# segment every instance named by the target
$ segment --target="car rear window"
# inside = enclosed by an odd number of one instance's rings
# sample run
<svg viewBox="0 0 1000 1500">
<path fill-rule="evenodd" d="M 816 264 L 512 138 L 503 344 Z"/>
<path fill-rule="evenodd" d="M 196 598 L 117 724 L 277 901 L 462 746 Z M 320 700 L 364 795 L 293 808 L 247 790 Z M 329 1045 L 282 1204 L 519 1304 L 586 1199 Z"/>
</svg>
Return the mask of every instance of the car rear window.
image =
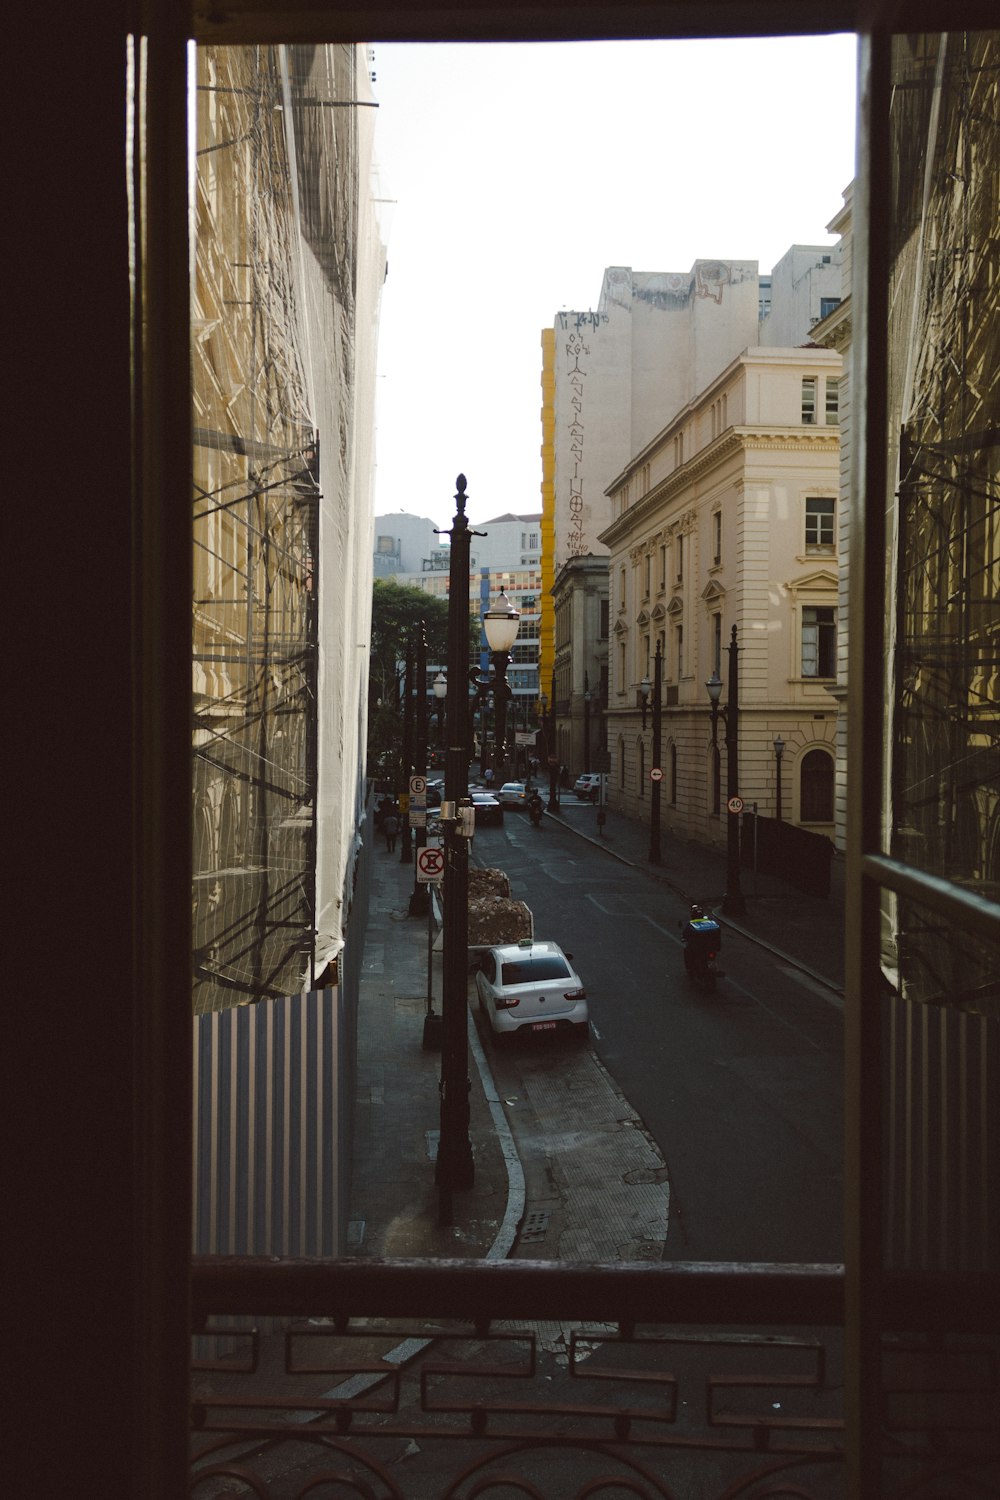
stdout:
<svg viewBox="0 0 1000 1500">
<path fill-rule="evenodd" d="M 501 982 L 503 986 L 508 986 L 570 977 L 570 971 L 564 959 L 554 955 L 534 957 L 503 963 L 501 969 Z"/>
</svg>

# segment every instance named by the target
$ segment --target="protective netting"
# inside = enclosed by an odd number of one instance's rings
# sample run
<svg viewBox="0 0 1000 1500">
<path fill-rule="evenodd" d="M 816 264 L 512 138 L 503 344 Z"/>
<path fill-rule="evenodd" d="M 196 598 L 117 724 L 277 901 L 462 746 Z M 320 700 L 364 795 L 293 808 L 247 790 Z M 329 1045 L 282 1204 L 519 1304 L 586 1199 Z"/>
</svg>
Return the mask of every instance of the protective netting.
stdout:
<svg viewBox="0 0 1000 1500">
<path fill-rule="evenodd" d="M 1000 150 L 995 123 L 1000 102 L 1000 46 L 997 33 L 900 37 L 895 45 L 894 133 L 924 148 L 896 153 L 892 220 L 896 237 L 890 323 L 890 432 L 899 436 L 889 514 L 896 524 L 897 608 L 894 622 L 894 717 L 890 851 L 912 865 L 967 886 L 992 899 L 1000 898 L 1000 474 L 997 463 L 1000 398 L 996 338 L 1000 276 L 997 233 Z M 899 921 L 904 990 L 919 998 L 1000 1016 L 996 975 L 979 964 L 945 963 L 939 933 L 901 912 Z"/>
<path fill-rule="evenodd" d="M 314 46 L 202 48 L 197 59 L 196 268 L 192 315 L 195 450 L 193 650 L 194 1008 L 203 1011 L 298 991 L 311 976 L 318 941 L 321 959 L 341 948 L 361 794 L 361 737 L 367 661 L 356 649 L 366 639 L 371 575 L 373 406 L 376 317 L 385 261 L 373 209 L 371 149 L 374 116 L 364 48 Z"/>
</svg>

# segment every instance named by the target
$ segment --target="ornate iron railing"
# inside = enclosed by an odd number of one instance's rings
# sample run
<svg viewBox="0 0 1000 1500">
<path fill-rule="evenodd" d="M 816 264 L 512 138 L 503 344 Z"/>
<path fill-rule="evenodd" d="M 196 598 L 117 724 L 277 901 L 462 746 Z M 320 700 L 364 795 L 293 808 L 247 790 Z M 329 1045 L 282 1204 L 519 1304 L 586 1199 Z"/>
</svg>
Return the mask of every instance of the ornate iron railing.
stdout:
<svg viewBox="0 0 1000 1500">
<path fill-rule="evenodd" d="M 657 1265 L 458 1261 L 262 1261 L 201 1257 L 195 1260 L 192 1491 L 201 1500 L 224 1495 L 444 1500 L 586 1497 L 797 1497 L 801 1500 L 835 1500 L 845 1493 L 842 1385 L 843 1272 L 841 1267 L 662 1263 Z M 947 1476 L 949 1497 L 992 1494 L 1000 1453 L 993 1431 L 998 1397 L 998 1342 L 976 1330 L 996 1278 L 887 1277 L 885 1362 L 885 1498 L 944 1493 L 932 1487 Z"/>
</svg>

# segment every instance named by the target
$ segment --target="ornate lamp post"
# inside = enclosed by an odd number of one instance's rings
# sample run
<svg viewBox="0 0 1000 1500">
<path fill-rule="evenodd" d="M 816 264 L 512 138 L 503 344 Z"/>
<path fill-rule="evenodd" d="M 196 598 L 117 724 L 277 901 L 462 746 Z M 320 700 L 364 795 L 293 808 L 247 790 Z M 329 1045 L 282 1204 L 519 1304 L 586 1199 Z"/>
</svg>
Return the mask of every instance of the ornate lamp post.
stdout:
<svg viewBox="0 0 1000 1500">
<path fill-rule="evenodd" d="M 421 620 L 418 627 L 416 645 L 416 685 L 413 767 L 416 774 L 426 777 L 428 755 L 427 751 L 428 729 L 426 684 L 427 672 L 426 658 L 427 648 L 425 622 Z M 417 861 L 414 856 L 414 882 L 409 903 L 409 914 L 415 916 L 427 914 L 429 902 L 428 884 L 418 881 Z M 426 801 L 422 816 L 414 832 L 415 847 L 418 851 L 426 846 Z"/>
<path fill-rule="evenodd" d="M 443 673 L 439 671 L 432 685 L 434 698 L 437 702 L 438 747 L 441 751 L 444 746 L 444 703 L 447 693 L 447 680 Z"/>
<path fill-rule="evenodd" d="M 495 674 L 493 685 L 495 742 L 494 765 L 497 783 L 502 783 L 506 777 L 507 765 L 506 757 L 507 707 L 511 692 L 506 681 L 506 673 L 519 624 L 519 613 L 511 604 L 505 593 L 502 589 L 492 608 L 485 613 L 483 622 Z"/>
<path fill-rule="evenodd" d="M 590 714 L 592 695 L 590 691 L 588 673 L 584 673 L 584 756 L 583 770 L 585 774 L 590 772 Z"/>
<path fill-rule="evenodd" d="M 451 531 L 446 737 L 445 794 L 441 809 L 445 861 L 443 884 L 444 913 L 440 1135 L 435 1177 L 439 1188 L 439 1221 L 443 1226 L 453 1222 L 452 1194 L 473 1187 L 474 1167 L 469 1128 L 470 1118 L 467 1029 L 468 901 L 468 844 L 474 827 L 470 808 L 464 818 L 459 803 L 468 800 L 468 748 L 470 711 L 468 697 L 468 579 L 471 535 L 465 513 L 467 479 L 461 473 L 456 480 L 456 513 Z"/>
<path fill-rule="evenodd" d="M 662 770 L 660 765 L 661 751 L 662 703 L 661 693 L 662 671 L 661 643 L 658 639 L 654 661 L 652 721 L 652 769 L 656 774 L 652 776 L 651 805 L 651 820 L 649 862 L 653 864 L 661 864 L 660 835 L 660 801 Z"/>
<path fill-rule="evenodd" d="M 733 801 L 738 798 L 738 720 L 739 716 L 737 628 L 734 624 L 728 651 L 729 661 L 728 705 L 724 708 L 718 707 L 723 684 L 715 671 L 706 684 L 711 704 L 713 749 L 717 748 L 717 722 L 721 715 L 726 725 L 725 740 L 727 755 L 727 887 L 722 904 L 722 912 L 727 915 L 741 915 L 745 913 L 745 903 L 740 883 L 739 812 L 733 810 Z"/>
<path fill-rule="evenodd" d="M 647 726 L 646 722 L 648 703 L 652 687 L 652 685 L 647 671 L 638 689 L 641 700 L 642 718 L 642 728 L 644 732 Z"/>
<path fill-rule="evenodd" d="M 773 745 L 776 763 L 776 819 L 779 823 L 782 819 L 782 792 L 781 769 L 783 752 L 785 745 L 779 735 L 774 738 Z"/>
</svg>

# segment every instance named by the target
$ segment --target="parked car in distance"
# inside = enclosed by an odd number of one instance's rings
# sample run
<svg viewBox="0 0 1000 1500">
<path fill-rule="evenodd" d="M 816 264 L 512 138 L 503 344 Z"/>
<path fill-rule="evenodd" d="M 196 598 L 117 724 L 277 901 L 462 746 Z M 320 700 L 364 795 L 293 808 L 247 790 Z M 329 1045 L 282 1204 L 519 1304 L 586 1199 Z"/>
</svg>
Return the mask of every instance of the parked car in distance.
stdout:
<svg viewBox="0 0 1000 1500">
<path fill-rule="evenodd" d="M 475 826 L 502 825 L 503 821 L 503 808 L 497 798 L 490 793 L 472 789 L 470 795 L 475 811 Z"/>
<path fill-rule="evenodd" d="M 497 794 L 497 799 L 503 808 L 526 808 L 529 799 L 529 795 L 523 782 L 504 782 Z"/>
<path fill-rule="evenodd" d="M 518 943 L 488 948 L 480 957 L 476 980 L 480 1008 L 485 1012 L 495 1035 L 503 1036 L 518 1032 L 562 1031 L 584 1042 L 589 1036 L 589 1016 L 586 992 L 566 953 L 553 941 L 527 938 Z"/>
<path fill-rule="evenodd" d="M 577 800 L 588 800 L 595 803 L 600 800 L 602 787 L 606 779 L 603 773 L 584 773 L 575 781 L 574 790 Z"/>
</svg>

